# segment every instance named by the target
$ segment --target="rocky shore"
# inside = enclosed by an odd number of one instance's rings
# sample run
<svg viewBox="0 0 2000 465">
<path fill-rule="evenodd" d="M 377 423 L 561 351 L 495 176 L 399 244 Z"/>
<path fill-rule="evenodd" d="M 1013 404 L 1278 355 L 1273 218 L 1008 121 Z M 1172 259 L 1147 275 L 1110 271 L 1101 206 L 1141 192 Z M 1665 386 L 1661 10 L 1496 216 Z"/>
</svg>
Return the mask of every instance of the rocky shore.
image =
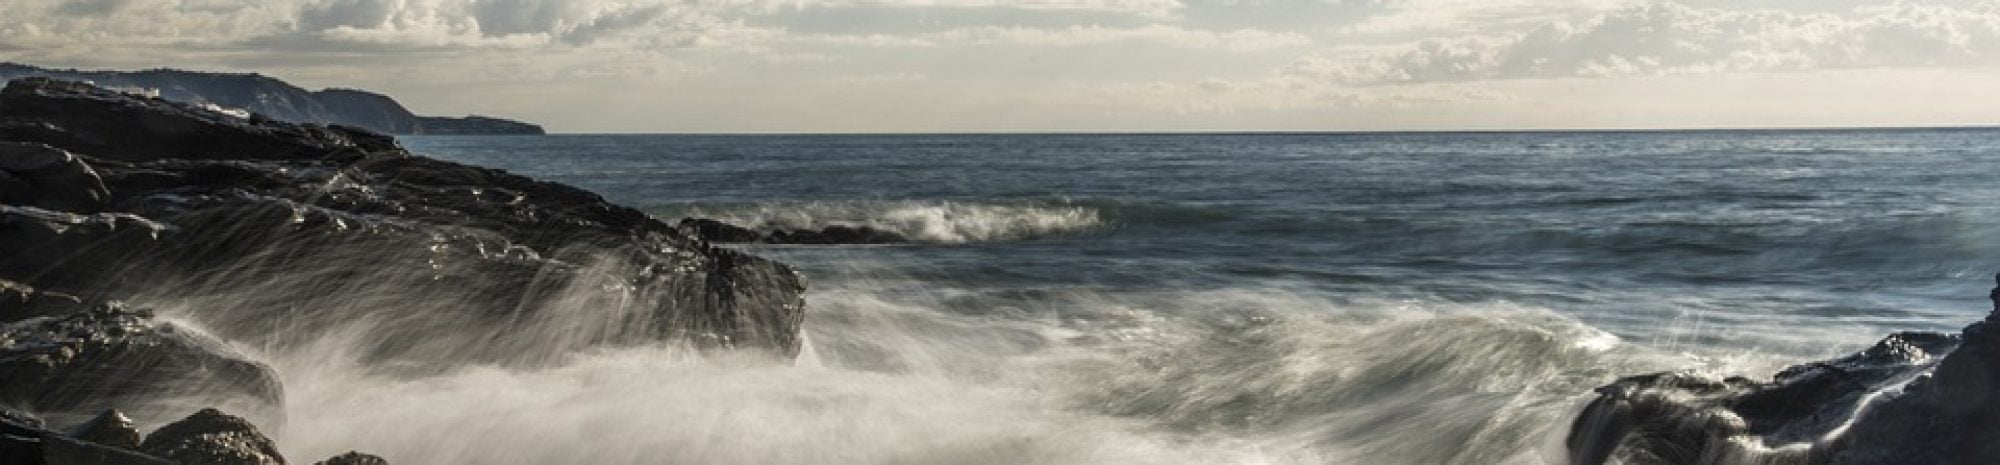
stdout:
<svg viewBox="0 0 2000 465">
<path fill-rule="evenodd" d="M 576 351 L 607 345 L 666 344 L 761 351 L 782 358 L 797 354 L 804 283 L 783 264 L 712 246 L 685 231 L 576 188 L 410 154 L 388 137 L 359 129 L 241 118 L 155 98 L 115 92 L 69 81 L 27 77 L 0 89 L 0 406 L 9 410 L 0 426 L 0 463 L 285 464 L 254 426 L 282 425 L 283 381 L 278 372 L 235 347 L 293 350 L 327 334 L 351 334 L 363 357 L 413 369 L 481 364 L 532 365 L 549 363 Z M 122 439 L 109 444 L 77 429 L 108 417 L 129 418 L 140 428 L 162 425 L 135 448 Z M 356 455 L 328 463 L 382 463 L 376 458 Z M 208 437 L 211 444 L 173 438 Z"/>
<path fill-rule="evenodd" d="M 1994 311 L 1957 335 L 1914 332 L 1893 334 L 1858 354 L 1786 368 L 1767 382 L 1738 377 L 1718 379 L 1691 373 L 1661 373 L 1627 377 L 1597 390 L 1598 395 L 1577 418 L 1567 441 L 1572 465 L 1681 465 L 1776 464 L 1793 465 L 1967 465 L 2000 463 L 2000 388 L 2000 287 L 1994 288 Z"/>
</svg>

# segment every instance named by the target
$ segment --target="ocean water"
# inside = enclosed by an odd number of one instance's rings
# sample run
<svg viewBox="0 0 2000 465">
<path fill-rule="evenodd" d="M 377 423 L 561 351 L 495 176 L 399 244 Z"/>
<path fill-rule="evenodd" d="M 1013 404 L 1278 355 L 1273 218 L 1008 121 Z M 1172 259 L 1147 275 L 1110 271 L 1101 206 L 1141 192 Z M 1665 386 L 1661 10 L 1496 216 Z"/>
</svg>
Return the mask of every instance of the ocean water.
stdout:
<svg viewBox="0 0 2000 465">
<path fill-rule="evenodd" d="M 420 464 L 1291 464 L 1561 464 L 1561 439 L 1591 389 L 1622 375 L 1673 369 L 1764 377 L 1783 366 L 1855 350 L 1894 330 L 1953 330 L 1986 314 L 1985 294 L 2000 260 L 2000 130 L 1855 130 L 1694 132 L 1407 134 L 409 137 L 402 142 L 416 152 L 584 187 L 667 220 L 698 215 L 753 226 L 864 225 L 903 233 L 918 242 L 891 246 L 736 246 L 796 266 L 809 280 L 806 350 L 795 362 L 643 346 L 576 353 L 539 368 L 472 366 L 440 373 L 385 375 L 328 348 L 265 354 L 286 378 L 288 417 L 279 439 L 292 457 L 323 457 L 354 448 Z"/>
</svg>

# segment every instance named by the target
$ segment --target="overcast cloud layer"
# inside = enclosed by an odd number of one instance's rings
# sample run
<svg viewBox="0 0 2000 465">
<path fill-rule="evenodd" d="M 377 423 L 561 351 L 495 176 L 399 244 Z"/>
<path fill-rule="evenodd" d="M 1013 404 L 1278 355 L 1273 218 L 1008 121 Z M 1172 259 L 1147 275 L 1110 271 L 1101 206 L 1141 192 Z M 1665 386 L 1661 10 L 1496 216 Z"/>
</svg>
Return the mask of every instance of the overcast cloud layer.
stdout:
<svg viewBox="0 0 2000 465">
<path fill-rule="evenodd" d="M 1855 2 L 1838 0 L 1666 1 L 1584 0 L 796 0 L 8 0 L 0 3 L 0 59 L 46 66 L 126 69 L 160 67 L 260 72 L 310 87 L 345 86 L 384 90 L 422 112 L 497 114 L 535 120 L 561 131 L 712 132 L 1222 130 L 1324 130 L 1993 124 L 2000 121 L 2000 94 L 1987 90 L 2000 74 L 2000 1 Z"/>
</svg>

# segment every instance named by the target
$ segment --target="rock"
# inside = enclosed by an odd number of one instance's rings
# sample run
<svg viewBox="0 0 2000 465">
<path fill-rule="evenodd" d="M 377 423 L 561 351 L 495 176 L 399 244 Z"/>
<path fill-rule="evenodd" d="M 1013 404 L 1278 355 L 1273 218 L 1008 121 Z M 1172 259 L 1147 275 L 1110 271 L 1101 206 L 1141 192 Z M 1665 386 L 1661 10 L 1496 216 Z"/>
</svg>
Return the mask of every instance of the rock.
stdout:
<svg viewBox="0 0 2000 465">
<path fill-rule="evenodd" d="M 141 438 L 132 421 L 118 410 L 107 410 L 71 431 L 71 436 L 78 439 L 108 446 L 135 450 L 139 448 Z"/>
<path fill-rule="evenodd" d="M 700 218 L 683 218 L 676 224 L 677 228 L 692 236 L 698 237 L 710 242 L 721 243 L 744 243 L 763 242 L 766 236 L 756 231 L 716 220 Z"/>
<path fill-rule="evenodd" d="M 172 230 L 169 226 L 130 213 L 102 213 L 83 215 L 35 208 L 0 204 L 0 278 L 30 289 L 63 289 L 72 295 L 104 286 L 118 284 L 120 273 L 166 244 L 162 240 Z"/>
<path fill-rule="evenodd" d="M 273 442 L 261 433 L 249 421 L 212 409 L 203 409 L 181 420 L 162 427 L 147 436 L 140 449 L 147 454 L 168 459 L 183 465 L 282 465 L 286 463 Z"/>
<path fill-rule="evenodd" d="M 863 226 L 832 225 L 817 230 L 807 229 L 773 231 L 764 242 L 783 244 L 811 244 L 822 245 L 845 244 L 891 244 L 908 242 L 907 238 L 899 234 Z"/>
<path fill-rule="evenodd" d="M 268 366 L 251 361 L 217 341 L 167 323 L 154 321 L 148 312 L 131 310 L 117 303 L 102 303 L 57 316 L 40 317 L 0 326 L 0 402 L 40 413 L 60 424 L 76 424 L 110 408 L 130 412 L 142 422 L 162 422 L 195 406 L 226 405 L 254 413 L 272 423 L 281 420 L 282 393 L 275 373 Z"/>
<path fill-rule="evenodd" d="M 45 145 L 11 142 L 0 142 L 0 187 L 0 203 L 30 206 L 52 210 L 80 213 L 96 213 L 102 209 L 111 194 L 93 168 L 71 153 Z M 21 189 L 8 189 L 7 184 L 17 185 Z"/>
<path fill-rule="evenodd" d="M 133 451 L 51 434 L 47 434 L 41 437 L 44 463 L 48 465 L 185 465 Z"/>
<path fill-rule="evenodd" d="M 0 408 L 0 463 L 19 465 L 176 465 L 166 460 L 149 456 L 134 451 L 71 438 L 43 428 L 40 421 L 24 413 Z"/>
<path fill-rule="evenodd" d="M 1676 465 L 1758 463 L 1813 465 L 1965 465 L 2000 463 L 2000 411 L 2000 323 L 2000 288 L 1995 288 L 1995 312 L 1958 335 L 1910 332 L 1893 334 L 1863 352 L 1837 359 L 1800 365 L 1781 370 L 1769 383 L 1740 378 L 1715 379 L 1684 373 L 1665 373 L 1627 377 L 1597 390 L 1599 395 L 1578 417 L 1567 440 L 1571 464 Z"/>
<path fill-rule="evenodd" d="M 762 232 L 711 219 L 695 218 L 684 218 L 677 223 L 676 227 L 685 233 L 716 243 L 758 243 L 827 245 L 850 244 L 892 244 L 909 242 L 908 238 L 900 234 L 864 226 L 832 225 L 817 229 L 804 228 L 778 229 Z"/>
<path fill-rule="evenodd" d="M 95 170 L 110 193 L 102 211 L 86 214 L 36 206 L 0 204 L 0 279 L 90 300 L 157 298 L 194 303 L 189 316 L 222 337 L 283 350 L 335 329 L 370 335 L 356 349 L 367 357 L 416 363 L 536 363 L 596 345 L 651 343 L 665 339 L 701 346 L 764 348 L 784 358 L 796 354 L 803 302 L 801 278 L 784 265 L 709 244 L 636 210 L 610 203 L 592 192 L 512 174 L 412 155 L 386 137 L 356 130 L 227 117 L 177 104 L 45 79 L 23 79 L 0 91 L 0 140 L 34 142 L 67 151 Z"/>
<path fill-rule="evenodd" d="M 387 461 L 380 457 L 368 454 L 351 451 L 314 464 L 317 465 L 388 465 Z"/>
<path fill-rule="evenodd" d="M 82 307 L 81 300 L 76 296 L 56 291 L 39 290 L 21 283 L 0 279 L 0 323 L 11 323 L 35 317 L 57 315 L 75 311 Z"/>
<path fill-rule="evenodd" d="M 314 126 L 268 121 L 244 120 L 163 100 L 147 99 L 94 87 L 84 83 L 43 78 L 26 78 L 12 81 L 0 93 L 0 123 L 0 140 L 41 143 L 102 159 L 135 162 L 172 158 L 199 159 L 283 159 L 322 158 L 396 149 L 392 137 L 339 127 Z"/>
</svg>

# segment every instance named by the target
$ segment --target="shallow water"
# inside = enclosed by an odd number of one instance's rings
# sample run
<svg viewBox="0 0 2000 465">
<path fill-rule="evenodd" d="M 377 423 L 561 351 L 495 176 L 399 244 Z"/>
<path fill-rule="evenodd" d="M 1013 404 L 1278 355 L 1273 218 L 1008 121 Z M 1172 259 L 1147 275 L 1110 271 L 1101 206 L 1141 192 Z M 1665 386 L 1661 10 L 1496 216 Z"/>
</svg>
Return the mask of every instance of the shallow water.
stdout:
<svg viewBox="0 0 2000 465">
<path fill-rule="evenodd" d="M 650 346 L 560 355 L 531 367 L 472 366 L 440 373 L 366 367 L 340 349 L 359 334 L 332 332 L 307 345 L 249 349 L 277 365 L 290 389 L 282 443 L 292 457 L 320 457 L 357 448 L 403 463 L 1284 463 L 1509 464 L 1559 463 L 1561 437 L 1588 390 L 1620 375 L 1676 368 L 1764 376 L 1783 365 L 1849 351 L 1893 330 L 1950 330 L 1982 316 L 2000 222 L 1994 213 L 2000 131 L 1904 131 L 1276 135 L 415 137 L 403 141 L 417 152 L 582 186 L 667 220 L 694 214 L 758 226 L 864 225 L 901 232 L 920 242 L 893 246 L 743 246 L 797 266 L 809 278 L 807 348 L 795 364 Z"/>
</svg>

